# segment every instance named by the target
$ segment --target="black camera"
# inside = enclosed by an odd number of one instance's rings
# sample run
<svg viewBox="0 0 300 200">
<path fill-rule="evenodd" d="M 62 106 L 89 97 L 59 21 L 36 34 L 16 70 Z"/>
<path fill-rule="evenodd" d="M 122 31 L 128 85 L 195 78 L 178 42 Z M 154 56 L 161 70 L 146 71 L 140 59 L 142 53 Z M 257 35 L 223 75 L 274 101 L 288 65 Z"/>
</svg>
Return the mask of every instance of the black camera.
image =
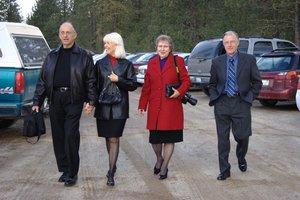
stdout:
<svg viewBox="0 0 300 200">
<path fill-rule="evenodd" d="M 191 94 L 187 93 L 183 96 L 182 101 L 183 102 L 181 103 L 186 104 L 187 102 L 194 106 L 197 104 L 197 99 L 194 98 L 194 96 L 193 98 Z"/>
</svg>

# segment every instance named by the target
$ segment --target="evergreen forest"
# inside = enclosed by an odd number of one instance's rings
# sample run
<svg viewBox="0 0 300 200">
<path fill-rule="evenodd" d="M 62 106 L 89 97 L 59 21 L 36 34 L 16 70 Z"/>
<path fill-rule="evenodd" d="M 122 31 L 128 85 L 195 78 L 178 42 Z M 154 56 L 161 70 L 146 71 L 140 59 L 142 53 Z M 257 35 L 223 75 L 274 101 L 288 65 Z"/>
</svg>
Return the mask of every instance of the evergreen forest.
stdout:
<svg viewBox="0 0 300 200">
<path fill-rule="evenodd" d="M 61 23 L 67 21 L 72 22 L 78 34 L 77 43 L 83 47 L 97 53 L 102 52 L 103 48 L 103 44 L 102 39 L 105 34 L 112 32 L 117 32 L 121 34 L 124 40 L 126 52 L 154 51 L 155 47 L 154 42 L 156 37 L 161 34 L 165 34 L 169 35 L 173 38 L 176 51 L 191 52 L 193 48 L 199 41 L 214 37 L 220 37 L 226 30 L 234 30 L 241 36 L 251 36 L 274 37 L 290 40 L 300 46 L 300 0 L 36 0 L 35 4 L 30 15 L 23 19 L 20 14 L 20 7 L 15 0 L 0 0 L 0 21 L 21 22 L 37 26 L 41 29 L 51 48 L 55 48 L 59 45 L 58 34 L 58 30 Z"/>
</svg>

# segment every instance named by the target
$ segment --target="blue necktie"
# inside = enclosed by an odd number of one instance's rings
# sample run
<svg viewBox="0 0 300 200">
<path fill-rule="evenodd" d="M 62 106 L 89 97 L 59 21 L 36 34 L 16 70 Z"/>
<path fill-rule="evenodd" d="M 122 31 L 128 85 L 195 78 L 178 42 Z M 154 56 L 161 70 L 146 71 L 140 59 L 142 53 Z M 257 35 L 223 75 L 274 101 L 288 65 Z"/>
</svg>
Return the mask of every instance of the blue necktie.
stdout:
<svg viewBox="0 0 300 200">
<path fill-rule="evenodd" d="M 227 90 L 226 92 L 229 97 L 231 97 L 235 95 L 236 93 L 235 89 L 236 83 L 236 76 L 234 63 L 234 59 L 232 57 L 229 61 L 228 71 L 227 80 Z"/>
</svg>

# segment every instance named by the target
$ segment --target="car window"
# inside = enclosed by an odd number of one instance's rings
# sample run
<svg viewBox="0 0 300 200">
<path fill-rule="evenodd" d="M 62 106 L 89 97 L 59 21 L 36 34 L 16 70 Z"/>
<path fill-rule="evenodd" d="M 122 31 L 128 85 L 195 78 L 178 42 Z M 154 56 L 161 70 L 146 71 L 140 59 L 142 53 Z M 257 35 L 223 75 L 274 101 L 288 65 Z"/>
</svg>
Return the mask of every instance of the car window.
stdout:
<svg viewBox="0 0 300 200">
<path fill-rule="evenodd" d="M 136 60 L 136 62 L 147 62 L 156 54 L 154 53 L 147 53 L 141 56 L 141 57 Z"/>
<path fill-rule="evenodd" d="M 145 54 L 143 53 L 139 53 L 137 54 L 132 54 L 127 56 L 126 59 L 127 59 L 132 62 L 134 62 L 135 61 L 143 55 Z"/>
<path fill-rule="evenodd" d="M 250 41 L 244 40 L 240 40 L 240 44 L 239 45 L 238 50 L 243 53 L 247 53 L 248 52 L 249 42 Z"/>
<path fill-rule="evenodd" d="M 21 36 L 13 36 L 15 43 L 18 50 L 23 63 L 26 66 L 38 66 L 42 65 L 43 62 L 50 50 L 49 49 L 44 39 L 42 38 L 37 38 Z"/>
<path fill-rule="evenodd" d="M 184 59 L 185 64 L 187 67 L 188 64 L 189 56 L 186 56 Z"/>
<path fill-rule="evenodd" d="M 193 59 L 198 58 L 214 58 L 218 52 L 216 50 L 219 44 L 223 42 L 221 41 L 214 41 L 211 40 L 207 41 L 203 41 L 199 43 L 196 46 L 192 51 L 190 57 L 191 58 Z"/>
<path fill-rule="evenodd" d="M 2 57 L 3 56 L 1 48 L 0 49 L 0 57 Z"/>
<path fill-rule="evenodd" d="M 264 53 L 271 52 L 273 50 L 272 43 L 267 41 L 262 41 L 260 42 L 256 42 L 254 45 L 254 49 L 253 54 L 257 57 Z"/>
<path fill-rule="evenodd" d="M 292 69 L 293 65 L 293 60 L 294 56 L 293 56 L 287 55 L 289 56 L 264 56 L 260 58 L 257 64 L 259 70 L 262 71 L 283 71 Z"/>
<path fill-rule="evenodd" d="M 297 47 L 293 44 L 288 42 L 279 41 L 278 43 L 277 41 L 277 47 L 280 48 L 286 48 Z"/>
</svg>

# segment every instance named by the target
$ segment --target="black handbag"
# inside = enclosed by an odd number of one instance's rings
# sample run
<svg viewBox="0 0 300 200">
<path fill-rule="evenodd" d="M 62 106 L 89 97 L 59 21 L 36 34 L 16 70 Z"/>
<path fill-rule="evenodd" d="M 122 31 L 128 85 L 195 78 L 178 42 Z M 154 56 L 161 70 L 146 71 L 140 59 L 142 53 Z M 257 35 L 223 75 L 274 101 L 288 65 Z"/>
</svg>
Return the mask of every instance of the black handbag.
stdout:
<svg viewBox="0 0 300 200">
<path fill-rule="evenodd" d="M 166 96 L 169 97 L 174 94 L 174 90 L 173 92 L 172 88 L 176 89 L 180 87 L 180 83 L 177 83 L 173 84 L 166 84 L 166 89 L 165 93 L 166 91 Z"/>
<path fill-rule="evenodd" d="M 102 90 L 99 96 L 98 101 L 101 104 L 108 104 L 113 105 L 111 104 L 116 104 L 120 103 L 122 99 L 122 95 L 119 88 L 118 87 L 115 83 L 111 82 Z"/>
<path fill-rule="evenodd" d="M 178 78 L 178 83 L 172 84 L 166 84 L 165 93 L 166 96 L 169 97 L 172 95 L 173 95 L 174 91 L 173 92 L 172 88 L 176 89 L 180 87 L 181 84 L 180 79 L 180 75 L 179 70 L 176 59 L 176 56 L 174 56 L 174 62 L 176 71 Z M 188 102 L 189 103 L 194 106 L 197 104 L 197 99 L 193 98 L 191 94 L 185 93 L 185 94 L 181 100 L 182 103 L 185 104 Z"/>
<path fill-rule="evenodd" d="M 40 138 L 40 136 L 46 133 L 46 129 L 44 119 L 43 114 L 40 112 L 31 111 L 24 119 L 23 130 L 23 136 L 27 137 L 27 141 L 28 142 L 33 144 L 38 142 Z M 37 140 L 34 142 L 28 140 L 28 138 L 32 138 L 30 137 L 37 137 Z"/>
</svg>

